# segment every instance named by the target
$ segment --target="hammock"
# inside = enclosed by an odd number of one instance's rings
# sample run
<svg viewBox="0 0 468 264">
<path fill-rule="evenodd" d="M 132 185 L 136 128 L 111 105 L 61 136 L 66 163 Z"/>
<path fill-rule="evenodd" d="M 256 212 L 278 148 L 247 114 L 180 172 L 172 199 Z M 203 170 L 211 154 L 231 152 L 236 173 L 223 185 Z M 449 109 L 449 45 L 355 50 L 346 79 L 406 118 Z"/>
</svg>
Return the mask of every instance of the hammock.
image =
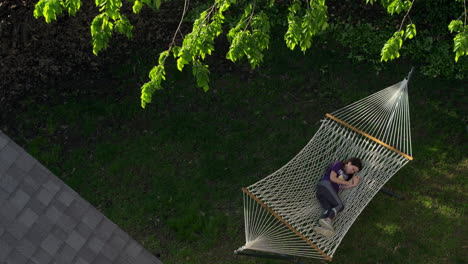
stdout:
<svg viewBox="0 0 468 264">
<path fill-rule="evenodd" d="M 407 89 L 408 78 L 332 113 L 326 115 L 318 131 L 303 149 L 290 161 L 277 171 L 247 188 L 243 188 L 244 196 L 245 245 L 237 250 L 236 253 L 249 252 L 271 253 L 283 255 L 324 259 L 331 261 L 337 248 L 352 224 L 383 185 L 412 158 L 409 109 Z M 337 233 L 328 239 L 314 231 L 322 210 L 315 196 L 317 183 L 323 176 L 327 167 L 334 161 L 344 160 L 350 157 L 360 157 L 365 168 L 357 174 L 361 176 L 361 183 L 355 188 L 339 192 L 345 207 L 332 222 Z"/>
</svg>

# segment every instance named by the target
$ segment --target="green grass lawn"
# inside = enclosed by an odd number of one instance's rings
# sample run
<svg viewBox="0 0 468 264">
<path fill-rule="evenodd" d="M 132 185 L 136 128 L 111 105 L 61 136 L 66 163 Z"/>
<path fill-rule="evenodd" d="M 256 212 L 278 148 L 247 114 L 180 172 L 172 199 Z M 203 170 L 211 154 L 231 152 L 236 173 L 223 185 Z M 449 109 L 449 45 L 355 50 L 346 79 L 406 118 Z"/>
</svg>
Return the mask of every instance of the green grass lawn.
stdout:
<svg viewBox="0 0 468 264">
<path fill-rule="evenodd" d="M 18 114 L 17 134 L 11 136 L 98 209 L 155 254 L 160 253 L 160 259 L 167 264 L 192 263 L 285 263 L 281 261 L 235 256 L 233 251 L 244 244 L 243 208 L 241 188 L 252 184 L 278 169 L 293 157 L 310 139 L 318 128 L 318 122 L 325 114 L 402 80 L 411 66 L 402 62 L 389 64 L 378 76 L 369 65 L 352 64 L 343 53 L 331 49 L 323 50 L 317 47 L 303 55 L 299 52 L 288 52 L 284 46 L 274 44 L 261 69 L 250 72 L 242 65 L 221 65 L 219 69 L 213 66 L 210 91 L 206 93 L 196 87 L 189 70 L 182 73 L 170 70 L 165 89 L 156 93 L 153 102 L 145 110 L 140 108 L 139 85 L 125 74 L 128 65 L 117 66 L 111 71 L 118 76 L 112 81 L 100 83 L 95 89 L 104 91 L 99 95 L 62 97 L 53 94 L 49 105 L 30 104 L 32 98 L 23 100 L 27 110 Z M 467 263 L 467 243 L 466 190 L 468 170 L 465 83 L 432 79 L 419 75 L 417 70 L 409 84 L 414 160 L 391 179 L 386 186 L 405 197 L 402 201 L 379 193 L 361 214 L 342 242 L 334 257 L 335 263 Z M 304 260 L 303 263 L 318 263 L 318 260 Z"/>
</svg>

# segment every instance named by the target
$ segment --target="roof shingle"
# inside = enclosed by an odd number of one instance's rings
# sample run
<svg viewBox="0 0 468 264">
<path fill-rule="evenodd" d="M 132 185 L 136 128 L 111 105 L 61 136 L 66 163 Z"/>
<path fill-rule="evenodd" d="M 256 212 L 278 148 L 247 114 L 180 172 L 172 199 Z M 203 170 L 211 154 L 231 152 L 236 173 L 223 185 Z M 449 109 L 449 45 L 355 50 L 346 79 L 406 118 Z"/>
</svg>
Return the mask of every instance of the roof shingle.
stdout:
<svg viewBox="0 0 468 264">
<path fill-rule="evenodd" d="M 81 197 L 46 168 L 0 131 L 0 263 L 38 263 L 89 264 L 122 263 L 161 264 L 161 262 L 138 243 L 95 208 Z"/>
</svg>

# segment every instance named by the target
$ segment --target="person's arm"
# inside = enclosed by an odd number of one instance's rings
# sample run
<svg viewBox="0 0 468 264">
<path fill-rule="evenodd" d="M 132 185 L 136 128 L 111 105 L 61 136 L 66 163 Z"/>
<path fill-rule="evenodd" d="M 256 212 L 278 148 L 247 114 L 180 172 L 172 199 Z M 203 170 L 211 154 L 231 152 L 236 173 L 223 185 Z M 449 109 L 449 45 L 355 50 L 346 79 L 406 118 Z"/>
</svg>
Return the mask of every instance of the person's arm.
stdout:
<svg viewBox="0 0 468 264">
<path fill-rule="evenodd" d="M 336 172 L 332 170 L 330 174 L 330 180 L 335 183 L 343 185 L 346 185 L 347 186 L 352 184 L 352 182 L 346 181 L 339 179 L 338 180 L 337 174 Z"/>
<path fill-rule="evenodd" d="M 350 189 L 356 187 L 360 182 L 360 178 L 359 176 L 355 176 L 348 182 L 351 182 L 351 184 L 346 186 L 341 184 L 340 189 L 344 190 L 346 189 Z"/>
</svg>

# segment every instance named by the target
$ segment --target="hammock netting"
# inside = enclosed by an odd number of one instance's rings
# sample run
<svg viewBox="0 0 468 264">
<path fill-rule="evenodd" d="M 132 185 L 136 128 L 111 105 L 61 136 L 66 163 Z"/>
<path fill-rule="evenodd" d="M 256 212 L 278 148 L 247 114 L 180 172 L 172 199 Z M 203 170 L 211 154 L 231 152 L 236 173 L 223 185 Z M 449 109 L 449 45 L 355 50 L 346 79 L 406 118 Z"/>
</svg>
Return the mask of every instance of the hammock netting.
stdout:
<svg viewBox="0 0 468 264">
<path fill-rule="evenodd" d="M 400 82 L 325 116 L 319 129 L 310 141 L 296 156 L 280 169 L 263 179 L 244 189 L 244 215 L 246 244 L 237 251 L 254 251 L 331 260 L 337 248 L 352 224 L 370 201 L 387 181 L 412 158 L 407 83 L 406 79 Z M 364 167 L 358 174 L 362 179 L 360 184 L 353 189 L 340 191 L 340 195 L 345 207 L 332 222 L 336 231 L 334 236 L 327 238 L 315 232 L 314 227 L 318 226 L 318 219 L 323 212 L 315 195 L 317 185 L 332 162 L 346 159 L 351 157 L 357 157 L 362 160 Z"/>
</svg>

